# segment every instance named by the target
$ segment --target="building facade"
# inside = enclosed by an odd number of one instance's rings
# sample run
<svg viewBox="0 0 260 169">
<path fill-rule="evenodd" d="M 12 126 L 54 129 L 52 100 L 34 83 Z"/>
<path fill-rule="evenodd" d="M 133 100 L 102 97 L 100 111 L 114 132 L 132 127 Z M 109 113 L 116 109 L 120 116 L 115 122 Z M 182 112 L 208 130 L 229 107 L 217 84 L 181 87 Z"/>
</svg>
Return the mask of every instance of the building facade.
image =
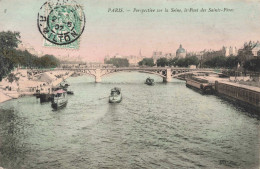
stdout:
<svg viewBox="0 0 260 169">
<path fill-rule="evenodd" d="M 222 51 L 224 55 L 225 57 L 226 55 L 226 57 L 231 55 L 236 56 L 237 56 L 238 52 L 237 48 L 232 46 L 228 47 L 227 46 L 223 46 Z"/>
<path fill-rule="evenodd" d="M 155 60 L 159 60 L 157 59 L 164 57 L 162 51 L 153 51 L 152 57 L 155 62 L 157 61 Z"/>
</svg>

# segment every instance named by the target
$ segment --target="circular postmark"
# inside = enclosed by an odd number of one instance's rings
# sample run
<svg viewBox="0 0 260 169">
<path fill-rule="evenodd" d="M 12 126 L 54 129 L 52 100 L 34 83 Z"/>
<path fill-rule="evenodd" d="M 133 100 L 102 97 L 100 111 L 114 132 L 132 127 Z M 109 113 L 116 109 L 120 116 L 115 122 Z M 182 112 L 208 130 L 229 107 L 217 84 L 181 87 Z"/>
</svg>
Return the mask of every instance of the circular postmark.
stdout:
<svg viewBox="0 0 260 169">
<path fill-rule="evenodd" d="M 38 14 L 37 22 L 38 24 L 38 28 L 40 32 L 46 40 L 54 44 L 59 45 L 66 45 L 71 43 L 75 41 L 80 37 L 84 30 L 85 26 L 85 16 L 82 7 L 75 2 L 76 1 L 64 0 L 57 0 L 55 1 L 50 1 L 46 2 L 42 5 Z"/>
</svg>

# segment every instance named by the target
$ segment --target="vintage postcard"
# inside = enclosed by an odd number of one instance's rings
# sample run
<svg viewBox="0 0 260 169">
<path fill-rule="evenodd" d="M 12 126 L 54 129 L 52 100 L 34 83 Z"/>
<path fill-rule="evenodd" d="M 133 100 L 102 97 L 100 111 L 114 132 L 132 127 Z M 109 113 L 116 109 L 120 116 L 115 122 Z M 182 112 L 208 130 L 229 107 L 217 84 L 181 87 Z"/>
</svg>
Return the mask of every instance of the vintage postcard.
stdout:
<svg viewBox="0 0 260 169">
<path fill-rule="evenodd" d="M 186 169 L 190 168 L 221 169 L 259 169 L 260 136 L 259 138 L 260 103 L 260 0 L 103 0 L 0 0 L 0 169 L 97 169 L 101 168 L 118 169 L 167 169 Z"/>
</svg>

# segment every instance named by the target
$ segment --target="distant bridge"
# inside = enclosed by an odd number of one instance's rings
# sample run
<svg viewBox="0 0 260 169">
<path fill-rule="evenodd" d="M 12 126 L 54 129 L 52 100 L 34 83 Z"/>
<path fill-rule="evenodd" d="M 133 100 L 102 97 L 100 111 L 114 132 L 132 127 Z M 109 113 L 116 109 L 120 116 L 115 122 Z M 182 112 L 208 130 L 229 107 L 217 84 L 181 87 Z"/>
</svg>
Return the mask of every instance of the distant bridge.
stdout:
<svg viewBox="0 0 260 169">
<path fill-rule="evenodd" d="M 72 71 L 76 73 L 82 73 L 94 76 L 95 78 L 95 82 L 101 82 L 101 78 L 106 75 L 118 72 L 128 72 L 135 71 L 145 73 L 154 74 L 159 76 L 162 77 L 164 82 L 170 82 L 172 78 L 176 78 L 181 75 L 189 74 L 194 73 L 217 73 L 212 69 L 198 69 L 182 68 L 178 68 L 172 67 L 174 68 L 164 67 L 123 67 L 119 68 L 65 68 L 45 69 L 32 69 L 33 72 L 41 73 L 51 71 L 56 71 L 61 70 Z"/>
</svg>

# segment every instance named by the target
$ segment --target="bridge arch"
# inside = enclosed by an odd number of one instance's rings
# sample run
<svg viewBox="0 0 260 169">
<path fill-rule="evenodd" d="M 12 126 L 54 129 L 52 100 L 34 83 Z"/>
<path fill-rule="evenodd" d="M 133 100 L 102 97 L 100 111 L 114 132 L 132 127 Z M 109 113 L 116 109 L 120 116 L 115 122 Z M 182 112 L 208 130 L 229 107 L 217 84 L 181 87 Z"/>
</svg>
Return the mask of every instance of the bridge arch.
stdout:
<svg viewBox="0 0 260 169">
<path fill-rule="evenodd" d="M 167 77 L 162 74 L 154 72 L 141 70 L 117 70 L 119 71 L 108 72 L 104 74 L 101 75 L 101 77 L 102 77 L 113 74 L 117 73 L 128 72 L 138 72 L 143 73 L 156 75 L 163 78 Z"/>
</svg>

